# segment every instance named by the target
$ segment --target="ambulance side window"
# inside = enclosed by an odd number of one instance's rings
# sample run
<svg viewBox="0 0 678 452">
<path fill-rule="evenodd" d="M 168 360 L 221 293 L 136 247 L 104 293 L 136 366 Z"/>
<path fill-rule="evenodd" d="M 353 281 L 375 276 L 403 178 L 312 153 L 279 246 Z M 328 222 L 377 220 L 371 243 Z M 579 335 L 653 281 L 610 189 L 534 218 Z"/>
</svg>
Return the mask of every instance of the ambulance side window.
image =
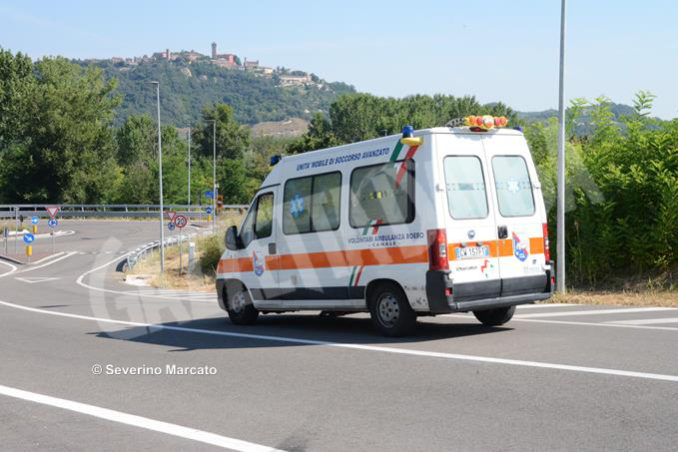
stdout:
<svg viewBox="0 0 678 452">
<path fill-rule="evenodd" d="M 486 218 L 488 214 L 488 208 L 485 183 L 480 159 L 475 156 L 450 156 L 444 158 L 444 169 L 449 212 L 453 219 L 479 219 Z"/>
<path fill-rule="evenodd" d="M 493 171 L 495 182 L 499 212 L 503 217 L 530 216 L 534 214 L 535 208 L 531 182 L 525 160 L 522 156 L 514 156 L 506 155 L 493 157 L 492 162 Z"/>
<path fill-rule="evenodd" d="M 272 232 L 273 216 L 273 193 L 266 193 L 259 196 L 257 205 L 257 209 L 255 221 L 255 235 L 257 239 L 265 238 L 270 236 Z"/>
<path fill-rule="evenodd" d="M 285 185 L 283 203 L 283 232 L 286 234 L 294 234 L 311 232 L 311 217 L 310 213 L 311 199 L 312 177 L 305 177 L 288 180 Z"/>
<path fill-rule="evenodd" d="M 259 195 L 253 204 L 247 215 L 245 220 L 242 225 L 240 232 L 240 236 L 244 247 L 246 247 L 255 239 L 259 239 L 268 237 L 272 234 L 273 214 L 273 193 L 270 192 Z"/>
<path fill-rule="evenodd" d="M 293 179 L 288 180 L 285 184 L 283 203 L 283 231 L 286 235 L 335 230 L 339 228 L 340 218 L 340 207 L 341 173 L 337 172 L 328 173 Z"/>
<path fill-rule="evenodd" d="M 253 229 L 254 221 L 254 217 L 256 209 L 256 202 L 252 204 L 252 207 L 249 211 L 241 227 L 240 233 L 240 237 L 244 247 L 247 247 L 254 237 L 254 227 Z"/>
<path fill-rule="evenodd" d="M 376 224 L 384 225 L 409 223 L 414 220 L 414 161 L 409 160 L 393 162 L 357 168 L 351 173 L 350 192 L 349 216 L 351 227 L 360 228 Z"/>
</svg>

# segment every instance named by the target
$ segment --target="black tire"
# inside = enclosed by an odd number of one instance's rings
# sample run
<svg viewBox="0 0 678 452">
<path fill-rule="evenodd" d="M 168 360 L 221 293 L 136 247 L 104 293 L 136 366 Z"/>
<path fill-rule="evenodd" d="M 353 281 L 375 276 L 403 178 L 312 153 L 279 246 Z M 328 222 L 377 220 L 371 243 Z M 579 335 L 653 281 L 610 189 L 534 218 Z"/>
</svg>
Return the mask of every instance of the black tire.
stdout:
<svg viewBox="0 0 678 452">
<path fill-rule="evenodd" d="M 236 325 L 248 325 L 252 324 L 256 321 L 259 314 L 259 311 L 253 306 L 251 298 L 248 292 L 244 287 L 240 286 L 241 287 L 226 290 L 226 306 L 230 322 Z"/>
<path fill-rule="evenodd" d="M 368 301 L 372 322 L 376 329 L 383 335 L 391 337 L 397 337 L 406 335 L 412 332 L 416 325 L 417 316 L 411 307 L 404 292 L 397 284 L 391 283 L 381 283 L 372 290 Z"/>
<path fill-rule="evenodd" d="M 483 310 L 473 311 L 473 313 L 478 320 L 483 324 L 487 326 L 497 326 L 502 325 L 510 321 L 514 314 L 515 310 L 515 305 L 507 307 Z"/>
</svg>

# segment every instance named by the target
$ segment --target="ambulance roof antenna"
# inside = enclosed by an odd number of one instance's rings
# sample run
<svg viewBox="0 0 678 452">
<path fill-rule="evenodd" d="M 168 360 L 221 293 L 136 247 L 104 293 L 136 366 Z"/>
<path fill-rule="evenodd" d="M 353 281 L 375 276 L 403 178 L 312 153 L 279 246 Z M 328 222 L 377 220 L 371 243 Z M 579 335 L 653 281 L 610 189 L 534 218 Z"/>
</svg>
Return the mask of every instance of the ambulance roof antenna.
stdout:
<svg viewBox="0 0 678 452">
<path fill-rule="evenodd" d="M 445 124 L 445 127 L 449 127 L 450 128 L 463 126 L 465 122 L 465 118 L 456 118 L 449 121 Z"/>
</svg>

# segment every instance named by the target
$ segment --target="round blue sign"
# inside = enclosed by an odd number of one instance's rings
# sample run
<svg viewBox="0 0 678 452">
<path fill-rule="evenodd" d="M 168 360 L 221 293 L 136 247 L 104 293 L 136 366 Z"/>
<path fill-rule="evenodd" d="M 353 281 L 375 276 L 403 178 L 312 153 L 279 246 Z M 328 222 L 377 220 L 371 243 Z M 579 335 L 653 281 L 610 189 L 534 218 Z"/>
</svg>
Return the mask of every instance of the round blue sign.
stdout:
<svg viewBox="0 0 678 452">
<path fill-rule="evenodd" d="M 209 214 L 213 213 L 212 212 L 212 208 L 211 207 L 207 207 L 206 209 L 206 213 Z"/>
<path fill-rule="evenodd" d="M 37 216 L 33 216 L 31 220 L 32 224 L 37 225 L 39 222 L 39 218 Z"/>
<path fill-rule="evenodd" d="M 168 223 L 168 229 L 171 231 L 173 231 L 175 228 L 176 227 L 174 223 L 173 222 L 169 222 L 171 223 Z"/>
<path fill-rule="evenodd" d="M 51 228 L 55 228 L 58 224 L 58 221 L 55 219 L 50 219 L 48 222 L 48 226 Z"/>
<path fill-rule="evenodd" d="M 35 236 L 34 235 L 30 233 L 26 233 L 25 235 L 24 233 L 23 239 L 26 244 L 30 244 L 31 243 L 35 240 Z"/>
</svg>

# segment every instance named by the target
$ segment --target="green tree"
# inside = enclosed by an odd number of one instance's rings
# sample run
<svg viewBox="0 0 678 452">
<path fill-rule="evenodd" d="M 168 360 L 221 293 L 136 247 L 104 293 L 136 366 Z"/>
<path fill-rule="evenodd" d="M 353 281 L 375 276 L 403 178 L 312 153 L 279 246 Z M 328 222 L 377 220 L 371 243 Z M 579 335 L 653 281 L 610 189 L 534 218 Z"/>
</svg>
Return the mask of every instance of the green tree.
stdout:
<svg viewBox="0 0 678 452">
<path fill-rule="evenodd" d="M 115 88 L 115 81 L 104 82 L 101 71 L 96 69 L 84 69 L 61 58 L 46 58 L 34 64 L 35 83 L 26 107 L 25 129 L 19 143 L 12 147 L 9 158 L 4 158 L 1 173 L 5 198 L 18 201 L 39 202 L 101 202 L 114 184 L 118 175 L 114 153 L 114 142 L 111 125 L 113 110 L 118 104 L 118 99 L 111 95 Z"/>
<path fill-rule="evenodd" d="M 201 154 L 206 157 L 212 157 L 213 153 L 213 126 L 212 121 L 216 121 L 216 151 L 218 159 L 224 158 L 229 159 L 240 159 L 250 143 L 250 134 L 249 129 L 240 125 L 235 119 L 233 115 L 233 110 L 229 105 L 223 104 L 217 104 L 210 108 L 203 108 L 202 121 L 195 132 L 194 137 L 198 149 Z"/>
<path fill-rule="evenodd" d="M 35 80 L 33 73 L 33 63 L 29 57 L 20 53 L 14 55 L 9 51 L 3 50 L 0 46 L 0 157 L 3 150 L 25 133 L 26 122 L 28 118 L 27 110 L 34 86 Z"/>
</svg>

